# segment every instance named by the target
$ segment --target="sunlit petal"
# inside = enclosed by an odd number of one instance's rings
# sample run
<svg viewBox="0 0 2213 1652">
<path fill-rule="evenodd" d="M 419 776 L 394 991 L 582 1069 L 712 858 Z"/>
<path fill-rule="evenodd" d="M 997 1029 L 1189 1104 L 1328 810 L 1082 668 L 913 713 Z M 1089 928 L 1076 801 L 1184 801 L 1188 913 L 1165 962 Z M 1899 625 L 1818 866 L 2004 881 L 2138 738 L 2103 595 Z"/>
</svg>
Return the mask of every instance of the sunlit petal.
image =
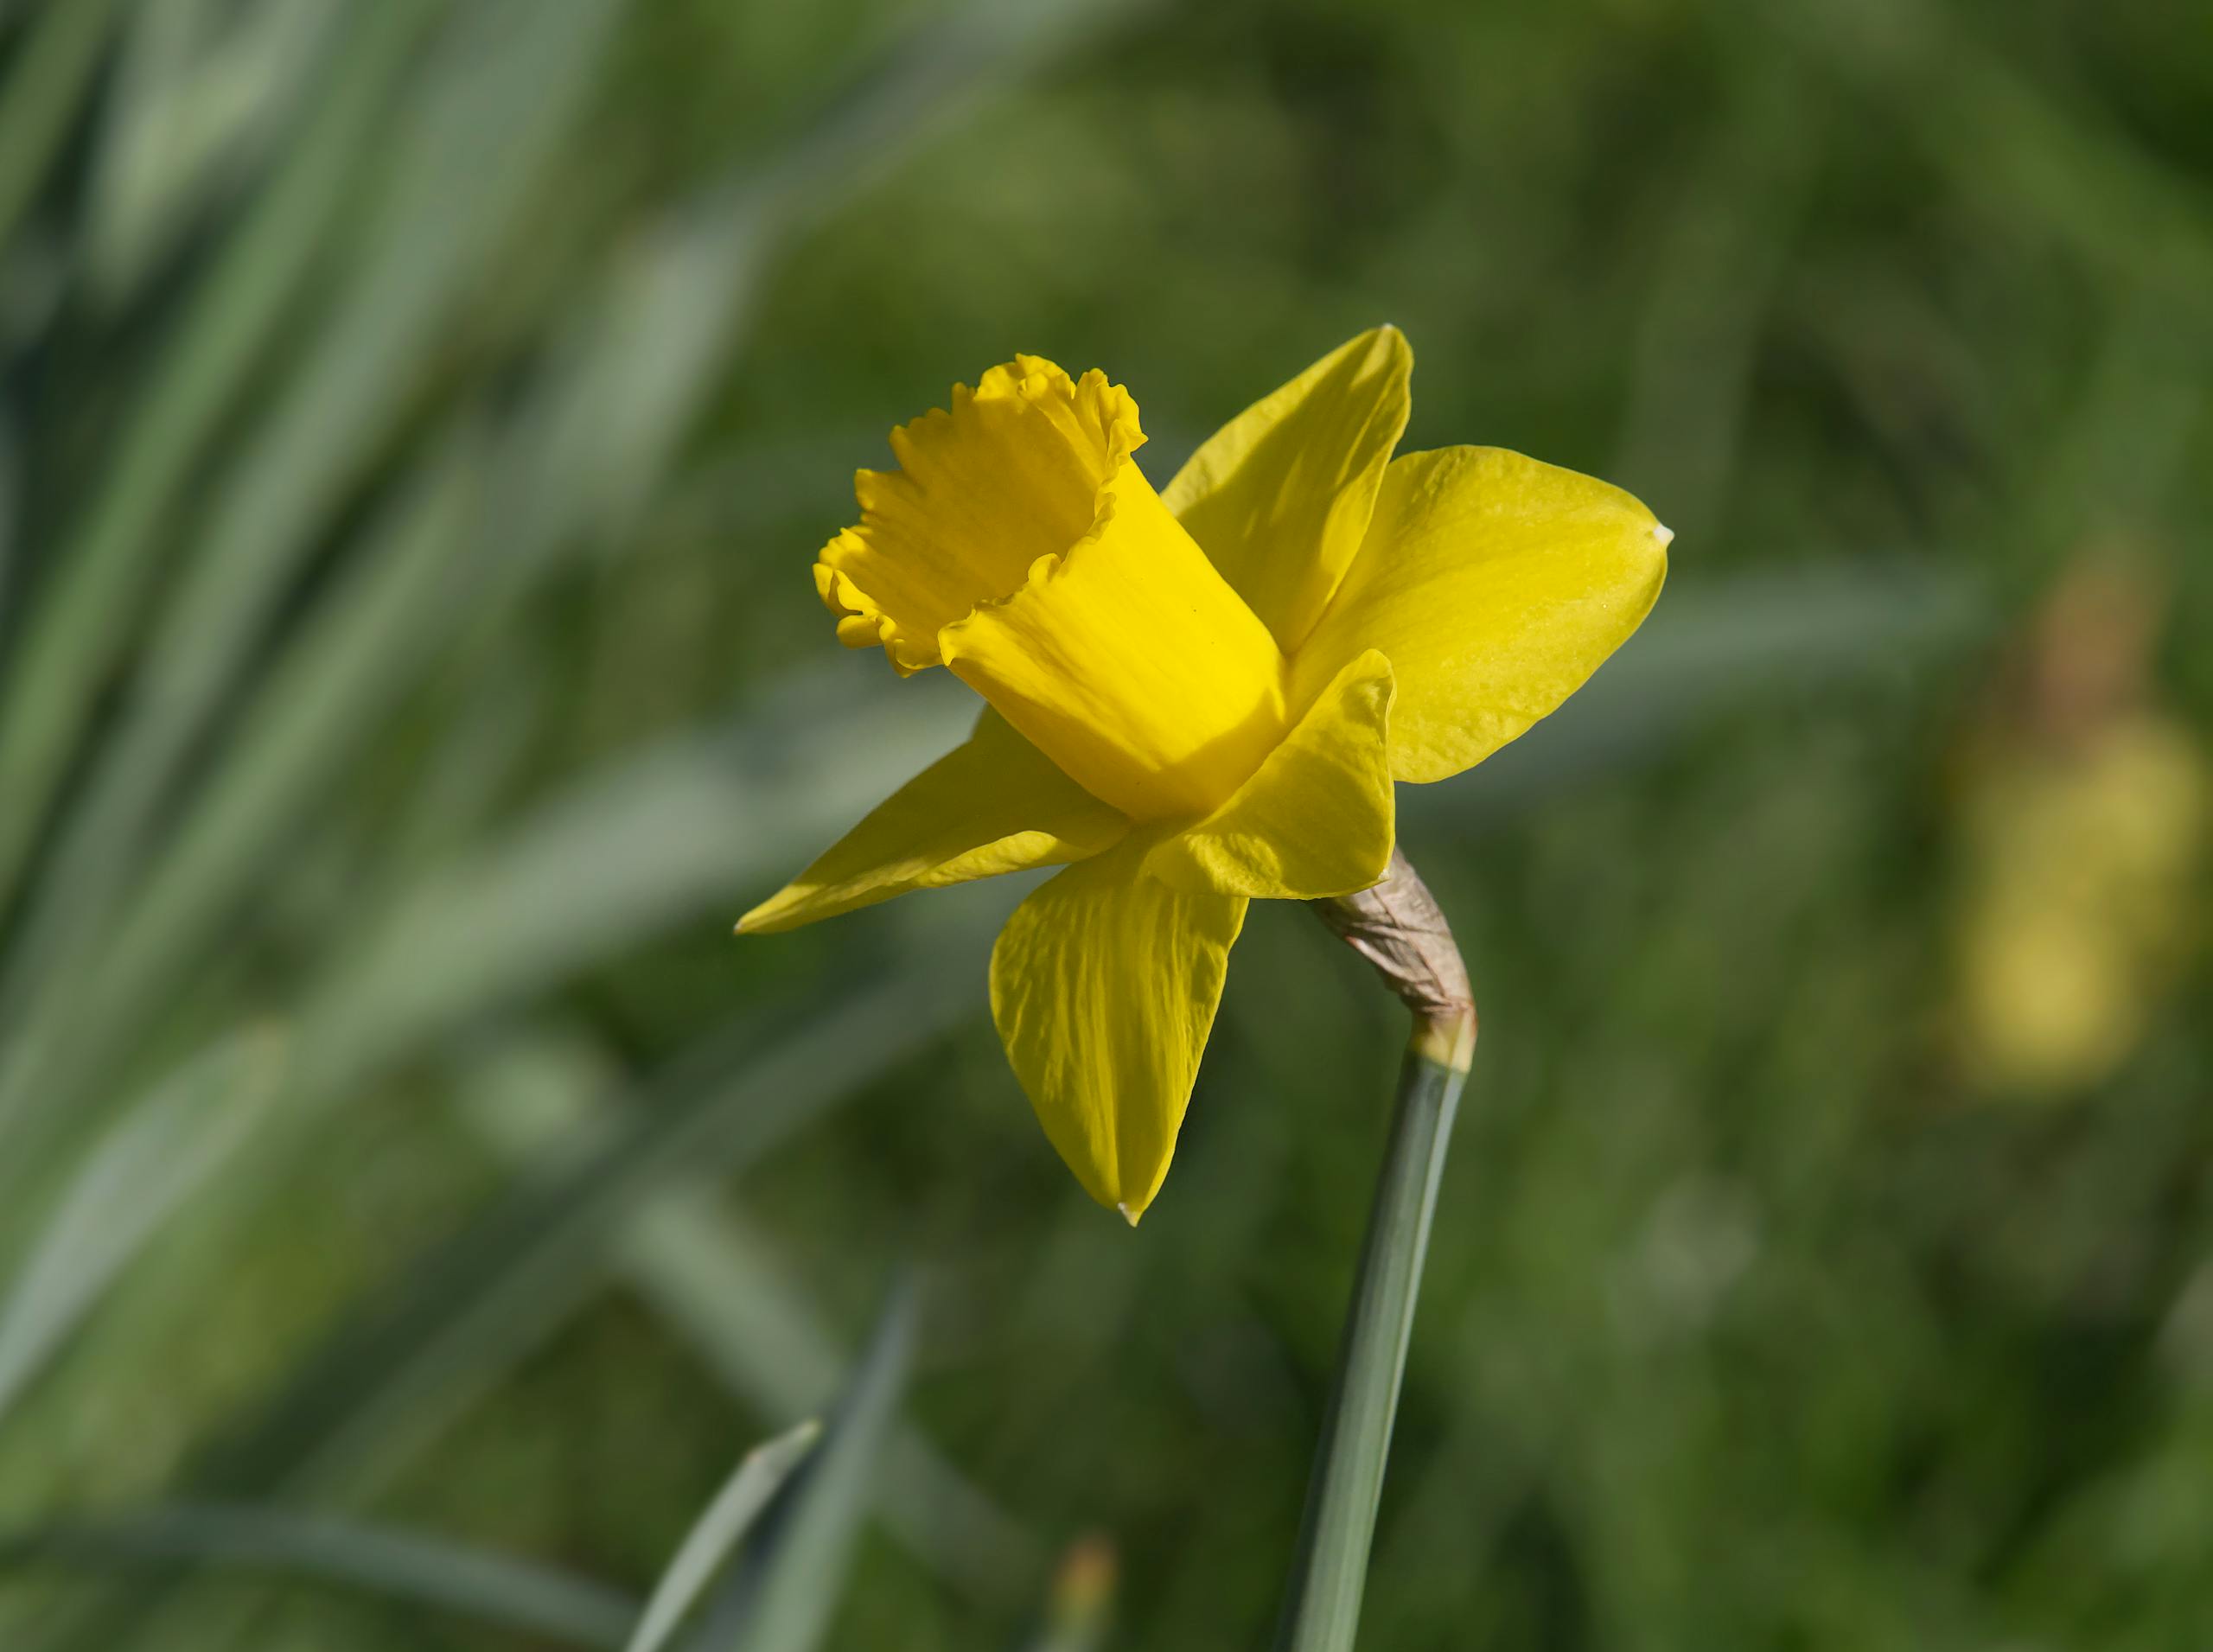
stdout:
<svg viewBox="0 0 2213 1652">
<path fill-rule="evenodd" d="M 1192 817 L 1209 813 L 1249 776 L 1284 733 L 1285 664 L 1266 629 L 1221 577 L 1132 462 L 1109 483 L 1097 532 L 1063 558 L 1041 561 L 1020 592 L 945 628 L 940 641 L 948 666 L 1087 789 L 1137 820 Z"/>
<path fill-rule="evenodd" d="M 971 738 L 895 793 L 786 888 L 747 914 L 738 925 L 741 934 L 788 929 L 922 889 L 1079 860 L 1111 847 L 1129 831 L 1126 819 L 1082 790 L 987 710 Z"/>
<path fill-rule="evenodd" d="M 1438 781 L 1476 764 L 1558 707 L 1635 631 L 1658 597 L 1670 534 L 1636 498 L 1604 482 L 1498 449 L 1461 447 L 1404 456 L 1390 464 L 1365 544 L 1297 663 L 1297 683 L 1319 685 L 1365 649 L 1378 648 L 1392 660 L 1399 692 L 1390 718 L 1393 771 L 1400 781 Z"/>
<path fill-rule="evenodd" d="M 1230 421 L 1203 444 L 1164 490 L 1162 497 L 1289 654 L 1303 643 L 1362 544 L 1387 462 L 1408 420 L 1412 350 L 1398 328 L 1386 325 L 1355 337 Z"/>
<path fill-rule="evenodd" d="M 1146 868 L 1175 887 L 1193 893 L 1207 890 L 1262 898 L 1316 900 L 1370 887 L 1384 875 L 1394 842 L 1394 796 L 1389 765 L 1387 726 L 1393 696 L 1393 670 L 1385 655 L 1370 649 L 1343 667 L 1282 743 L 1231 799 L 1206 820 L 1154 847 Z"/>
<path fill-rule="evenodd" d="M 1049 1139 L 1088 1192 L 1134 1221 L 1155 1196 L 1167 1170 L 1222 989 L 1228 953 L 1241 928 L 1247 901 L 1236 896 L 1181 894 L 1141 871 L 1146 843 L 1136 839 L 1063 871 L 1031 895 L 1011 918 L 994 950 L 991 975 L 992 1011 L 1009 1058 Z"/>
</svg>

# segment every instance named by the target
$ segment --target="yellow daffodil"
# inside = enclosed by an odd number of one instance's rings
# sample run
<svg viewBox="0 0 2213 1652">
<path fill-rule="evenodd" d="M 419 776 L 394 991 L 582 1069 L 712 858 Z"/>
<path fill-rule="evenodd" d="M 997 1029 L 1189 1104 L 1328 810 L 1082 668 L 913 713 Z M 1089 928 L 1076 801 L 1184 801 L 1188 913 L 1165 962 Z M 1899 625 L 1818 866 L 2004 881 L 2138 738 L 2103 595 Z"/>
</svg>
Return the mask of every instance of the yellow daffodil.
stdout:
<svg viewBox="0 0 2213 1652">
<path fill-rule="evenodd" d="M 909 892 L 1011 871 L 1066 865 L 1021 903 L 998 941 L 991 966 L 991 1008 L 1011 1061 L 1049 1137 L 1088 1192 L 1136 1221 L 1164 1179 L 1249 900 L 1336 897 L 1376 883 L 1394 848 L 1393 781 L 1431 782 L 1468 769 L 1557 707 L 1635 630 L 1658 596 L 1670 535 L 1637 501 L 1610 485 L 1496 449 L 1457 447 L 1391 457 L 1409 415 L 1410 348 L 1387 326 L 1355 338 L 1229 422 L 1158 493 L 1132 457 L 1144 439 L 1134 400 L 1095 370 L 1078 380 L 1043 359 L 1022 354 L 891 436 L 899 470 L 858 473 L 860 521 L 820 552 L 815 583 L 847 646 L 881 646 L 901 674 L 945 665 L 987 702 L 970 741 L 909 782 L 785 889 L 744 916 L 741 933 L 785 929 Z"/>
</svg>

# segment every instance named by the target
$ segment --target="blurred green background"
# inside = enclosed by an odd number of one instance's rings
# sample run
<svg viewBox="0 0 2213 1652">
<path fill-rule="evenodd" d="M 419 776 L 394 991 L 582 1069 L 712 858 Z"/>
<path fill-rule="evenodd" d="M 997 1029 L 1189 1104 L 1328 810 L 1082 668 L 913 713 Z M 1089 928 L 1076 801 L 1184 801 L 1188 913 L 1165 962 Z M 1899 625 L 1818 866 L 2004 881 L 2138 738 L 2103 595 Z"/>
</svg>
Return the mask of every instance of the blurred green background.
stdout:
<svg viewBox="0 0 2213 1652">
<path fill-rule="evenodd" d="M 15 0 L 0 19 L 0 1630 L 10 1649 L 608 1646 L 744 1447 L 831 1404 L 902 1273 L 922 1304 L 903 1408 L 853 1451 L 874 1489 L 849 1575 L 826 1560 L 798 1585 L 832 1649 L 1265 1645 L 1381 1144 L 1401 1014 L 1303 911 L 1254 909 L 1165 1194 L 1138 1232 L 1087 1202 L 1034 1126 L 984 1014 L 983 960 L 1018 888 L 976 885 L 742 944 L 730 922 L 966 726 L 960 689 L 835 647 L 807 571 L 889 430 L 1019 349 L 1126 381 L 1145 410 L 1156 483 L 1215 424 L 1364 326 L 1397 322 L 1419 357 L 1410 446 L 1507 445 L 1629 487 L 1680 535 L 1655 616 L 1572 706 L 1470 776 L 1402 796 L 1403 838 L 1463 938 L 1485 1027 L 1438 1223 L 1364 1621 L 1374 1649 L 2176 1649 L 2213 1630 L 2213 1031 L 2203 939 L 2213 655 L 2213 35 L 2184 0 L 1117 5 L 1111 0 Z M 1104 1642 L 1075 1620 L 1113 1556 L 1119 1580 Z M 788 1645 L 733 1607 L 724 1645 Z"/>
</svg>

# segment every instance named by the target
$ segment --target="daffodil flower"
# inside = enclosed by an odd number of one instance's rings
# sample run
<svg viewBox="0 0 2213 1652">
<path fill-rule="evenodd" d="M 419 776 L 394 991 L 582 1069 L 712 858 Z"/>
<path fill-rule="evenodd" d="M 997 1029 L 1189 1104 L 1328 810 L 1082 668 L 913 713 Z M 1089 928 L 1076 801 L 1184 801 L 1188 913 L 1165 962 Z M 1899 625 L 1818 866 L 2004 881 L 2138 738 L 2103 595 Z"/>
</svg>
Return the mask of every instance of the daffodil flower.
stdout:
<svg viewBox="0 0 2213 1652">
<path fill-rule="evenodd" d="M 857 475 L 861 520 L 824 547 L 813 574 L 844 644 L 882 647 L 902 675 L 943 665 L 987 703 L 968 742 L 921 773 L 738 926 L 742 933 L 786 929 L 921 889 L 1062 864 L 1017 909 L 995 945 L 989 992 L 998 1032 L 1049 1138 L 1092 1196 L 1136 1221 L 1164 1180 L 1249 900 L 1337 897 L 1377 883 L 1394 850 L 1393 781 L 1434 782 L 1472 767 L 1557 707 L 1636 628 L 1660 592 L 1669 534 L 1636 500 L 1608 484 L 1495 448 L 1458 447 L 1391 456 L 1409 417 L 1412 351 L 1395 328 L 1357 336 L 1229 422 L 1158 493 L 1134 460 L 1144 437 L 1132 396 L 1094 370 L 1077 380 L 1043 358 L 1022 354 L 891 435 L 898 470 Z"/>
</svg>

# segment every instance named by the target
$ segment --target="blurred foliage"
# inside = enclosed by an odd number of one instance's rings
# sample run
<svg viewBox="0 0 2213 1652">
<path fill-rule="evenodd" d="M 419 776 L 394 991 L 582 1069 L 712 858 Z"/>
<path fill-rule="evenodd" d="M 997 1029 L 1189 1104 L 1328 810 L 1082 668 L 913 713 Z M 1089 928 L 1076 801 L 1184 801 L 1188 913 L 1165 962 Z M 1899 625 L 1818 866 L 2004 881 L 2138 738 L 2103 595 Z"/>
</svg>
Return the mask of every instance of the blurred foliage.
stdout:
<svg viewBox="0 0 2213 1652">
<path fill-rule="evenodd" d="M 796 1636 L 835 1598 L 829 1647 L 1085 1644 L 1117 1577 L 1110 1643 L 1164 1652 L 1261 1644 L 1272 1617 L 1383 1127 L 1395 1015 L 1304 913 L 1254 912 L 1172 1179 L 1141 1232 L 1091 1208 L 1045 1147 L 984 1023 L 981 961 L 1010 888 L 946 893 L 740 946 L 729 921 L 963 727 L 958 690 L 835 648 L 805 571 L 889 428 L 1018 348 L 1110 371 L 1145 406 L 1156 481 L 1214 424 L 1363 325 L 1398 322 L 1419 356 L 1411 446 L 1495 442 L 1621 482 L 1678 531 L 1673 584 L 1649 628 L 1570 709 L 1463 782 L 1406 797 L 1405 839 L 1463 934 L 1487 1025 L 1441 1211 L 1366 1617 L 1377 1648 L 2176 1647 L 2213 1623 L 2213 1144 L 2203 812 L 2069 902 L 2075 962 L 2155 913 L 2157 967 L 2125 968 L 2121 1030 L 2021 1108 L 1976 1068 L 1975 925 L 2113 837 L 2070 775 L 2138 819 L 2143 766 L 2067 763 L 2009 695 L 2047 590 L 2090 549 L 2126 542 L 2156 592 L 2127 726 L 2158 728 L 2159 787 L 2202 796 L 2213 698 L 2213 45 L 2175 0 L 1859 0 L 1151 6 L 1072 0 L 22 0 L 0 9 L 0 1636 L 10 1648 L 539 1646 L 547 1619 L 439 1608 L 456 1575 L 566 1610 L 583 1644 L 642 1599 L 743 1445 L 817 1413 L 845 1385 L 895 1263 L 920 1266 L 923 1310 L 904 1420 L 878 1419 L 875 1513 L 845 1588 L 781 1596 Z M 2038 820 L 2087 820 L 2088 852 L 2020 846 Z M 747 1559 L 703 1625 L 770 1596 Z M 795 1545 L 831 1475 L 774 1517 Z"/>
</svg>

